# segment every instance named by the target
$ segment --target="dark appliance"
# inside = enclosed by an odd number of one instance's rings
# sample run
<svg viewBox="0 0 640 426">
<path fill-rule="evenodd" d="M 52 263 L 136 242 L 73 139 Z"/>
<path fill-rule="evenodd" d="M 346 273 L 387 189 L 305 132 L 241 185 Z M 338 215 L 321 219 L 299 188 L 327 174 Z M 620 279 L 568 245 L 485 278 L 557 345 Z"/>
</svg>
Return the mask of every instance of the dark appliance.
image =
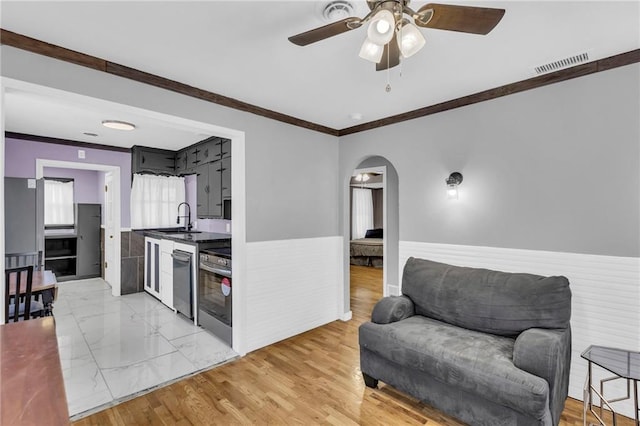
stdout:
<svg viewBox="0 0 640 426">
<path fill-rule="evenodd" d="M 215 248 L 201 251 L 199 261 L 198 302 L 198 317 L 199 325 L 210 331 L 231 346 L 232 342 L 232 283 L 231 248 Z"/>
<path fill-rule="evenodd" d="M 185 251 L 174 249 L 172 253 L 173 263 L 173 305 L 176 310 L 190 319 L 193 319 L 192 274 L 192 254 Z"/>
<path fill-rule="evenodd" d="M 37 180 L 24 178 L 4 177 L 4 187 L 5 241 L 5 253 L 15 253 L 36 252 L 44 249 L 44 179 Z"/>
</svg>

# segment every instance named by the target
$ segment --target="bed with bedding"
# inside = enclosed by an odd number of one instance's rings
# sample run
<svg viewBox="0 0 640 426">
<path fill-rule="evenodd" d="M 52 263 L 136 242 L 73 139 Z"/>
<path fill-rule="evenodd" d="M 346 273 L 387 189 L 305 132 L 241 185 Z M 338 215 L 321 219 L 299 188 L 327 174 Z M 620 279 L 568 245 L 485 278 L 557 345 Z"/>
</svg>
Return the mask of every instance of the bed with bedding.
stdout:
<svg viewBox="0 0 640 426">
<path fill-rule="evenodd" d="M 350 262 L 352 265 L 367 266 L 371 266 L 379 268 L 383 266 L 383 229 L 371 229 L 366 232 L 365 238 L 351 240 L 350 245 Z"/>
</svg>

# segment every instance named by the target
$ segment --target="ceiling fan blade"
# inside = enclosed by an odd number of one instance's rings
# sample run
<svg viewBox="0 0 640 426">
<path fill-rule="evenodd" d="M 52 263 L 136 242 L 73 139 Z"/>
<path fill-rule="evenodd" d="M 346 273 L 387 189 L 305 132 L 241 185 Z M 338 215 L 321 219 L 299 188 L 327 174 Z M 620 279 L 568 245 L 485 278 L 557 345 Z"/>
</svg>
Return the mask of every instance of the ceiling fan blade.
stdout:
<svg viewBox="0 0 640 426">
<path fill-rule="evenodd" d="M 416 25 L 423 27 L 445 30 L 485 35 L 489 33 L 500 21 L 505 13 L 503 9 L 437 4 L 427 4 L 419 9 L 414 20 Z"/>
<path fill-rule="evenodd" d="M 394 35 L 390 42 L 385 45 L 384 48 L 382 58 L 380 62 L 376 64 L 376 71 L 380 71 L 395 67 L 400 64 L 400 52 L 395 32 Z"/>
<path fill-rule="evenodd" d="M 304 46 L 351 30 L 361 26 L 361 19 L 356 17 L 349 17 L 342 20 L 295 35 L 288 38 L 289 41 L 299 46 Z"/>
</svg>

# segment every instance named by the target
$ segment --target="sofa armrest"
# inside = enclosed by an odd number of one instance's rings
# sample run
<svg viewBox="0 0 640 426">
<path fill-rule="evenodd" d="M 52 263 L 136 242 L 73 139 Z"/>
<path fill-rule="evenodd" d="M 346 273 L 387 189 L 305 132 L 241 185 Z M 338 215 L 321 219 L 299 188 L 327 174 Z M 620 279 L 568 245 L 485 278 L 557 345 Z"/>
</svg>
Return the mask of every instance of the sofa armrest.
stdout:
<svg viewBox="0 0 640 426">
<path fill-rule="evenodd" d="M 371 322 L 379 324 L 386 324 L 402 320 L 414 315 L 415 311 L 413 302 L 407 296 L 388 296 L 377 302 L 372 312 Z"/>
<path fill-rule="evenodd" d="M 568 387 L 571 358 L 571 329 L 543 329 L 533 328 L 524 331 L 517 338 L 514 345 L 513 360 L 515 366 L 521 369 L 544 379 L 548 382 L 550 391 L 550 407 L 554 424 L 558 424 L 559 418 L 568 394 Z"/>
</svg>

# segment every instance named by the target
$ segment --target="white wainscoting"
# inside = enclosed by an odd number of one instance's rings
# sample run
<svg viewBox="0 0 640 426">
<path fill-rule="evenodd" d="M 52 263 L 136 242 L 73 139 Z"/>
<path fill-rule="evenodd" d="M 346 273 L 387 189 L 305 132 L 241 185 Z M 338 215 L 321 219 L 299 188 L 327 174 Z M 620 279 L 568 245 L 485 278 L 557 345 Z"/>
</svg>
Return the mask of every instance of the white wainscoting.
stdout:
<svg viewBox="0 0 640 426">
<path fill-rule="evenodd" d="M 640 258 L 633 258 L 528 250 L 424 243 L 420 242 L 400 241 L 399 256 L 401 271 L 410 256 L 462 266 L 476 267 L 513 272 L 525 272 L 542 275 L 564 275 L 569 279 L 572 292 L 572 360 L 569 389 L 570 397 L 582 400 L 582 389 L 586 378 L 587 362 L 579 356 L 591 344 L 640 351 Z M 606 384 L 605 395 L 625 396 L 627 385 L 621 380 Z M 624 415 L 633 417 L 633 402 L 627 401 L 613 404 Z M 598 368 L 594 367 L 594 375 L 597 380 L 613 375 Z"/>
<path fill-rule="evenodd" d="M 339 310 L 342 306 L 343 280 L 342 237 L 325 237 L 319 238 L 300 239 L 246 243 L 247 265 L 244 296 L 246 300 L 245 330 L 247 351 L 252 351 L 328 323 L 339 318 Z"/>
</svg>

